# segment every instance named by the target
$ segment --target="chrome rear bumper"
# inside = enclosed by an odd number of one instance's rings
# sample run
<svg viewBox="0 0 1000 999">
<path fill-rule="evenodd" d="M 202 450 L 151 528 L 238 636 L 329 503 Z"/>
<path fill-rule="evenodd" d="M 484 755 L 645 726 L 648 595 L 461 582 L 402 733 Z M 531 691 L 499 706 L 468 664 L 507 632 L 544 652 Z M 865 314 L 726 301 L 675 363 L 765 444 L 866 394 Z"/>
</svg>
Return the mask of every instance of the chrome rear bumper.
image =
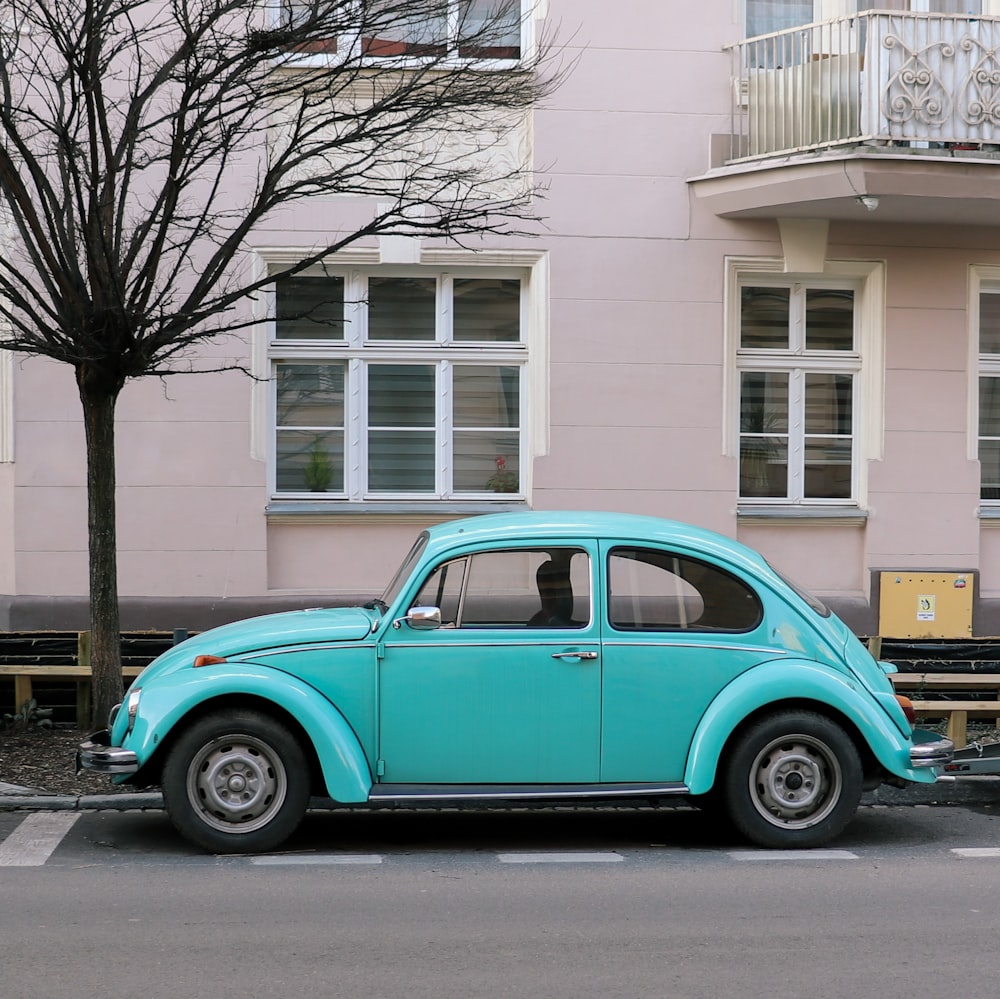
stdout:
<svg viewBox="0 0 1000 999">
<path fill-rule="evenodd" d="M 927 741 L 917 742 L 910 748 L 910 764 L 912 768 L 929 768 L 943 766 L 951 762 L 954 755 L 955 747 L 952 740 L 942 737 L 931 737 Z"/>
</svg>

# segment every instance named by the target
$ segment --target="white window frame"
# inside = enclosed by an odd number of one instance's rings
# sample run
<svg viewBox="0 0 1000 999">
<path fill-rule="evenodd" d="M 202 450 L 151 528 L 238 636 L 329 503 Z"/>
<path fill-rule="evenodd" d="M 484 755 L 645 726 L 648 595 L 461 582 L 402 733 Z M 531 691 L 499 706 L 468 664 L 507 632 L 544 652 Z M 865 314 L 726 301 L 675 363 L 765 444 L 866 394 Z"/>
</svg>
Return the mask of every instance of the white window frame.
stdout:
<svg viewBox="0 0 1000 999">
<path fill-rule="evenodd" d="M 929 13 L 940 12 L 940 4 L 930 0 L 910 0 L 909 4 L 901 9 L 896 4 L 880 3 L 874 0 L 813 0 L 813 14 L 810 20 L 794 27 L 802 27 L 810 23 L 816 23 L 834 18 L 848 16 L 860 12 L 890 8 L 899 13 Z M 980 11 L 969 11 L 969 16 L 994 15 L 1000 12 L 1000 0 L 980 0 Z M 749 32 L 748 20 L 749 10 L 748 0 L 742 0 L 743 25 L 748 36 Z"/>
<path fill-rule="evenodd" d="M 967 366 L 970 377 L 968 393 L 968 458 L 978 463 L 980 439 L 979 426 L 979 383 L 981 377 L 1000 377 L 1000 354 L 985 354 L 980 351 L 980 294 L 1000 294 L 1000 267 L 975 265 L 970 268 L 968 317 L 969 321 L 969 361 Z M 980 499 L 981 509 L 1000 516 L 1000 500 Z M 980 468 L 979 483 L 980 497 L 982 486 L 982 471 Z"/>
<path fill-rule="evenodd" d="M 303 66 L 325 65 L 334 62 L 352 60 L 375 66 L 389 66 L 402 69 L 419 66 L 431 59 L 436 63 L 448 66 L 471 65 L 484 70 L 508 70 L 516 68 L 531 55 L 535 41 L 534 20 L 544 15 L 547 0 L 517 0 L 521 6 L 520 29 L 520 56 L 515 59 L 493 59 L 473 57 L 460 57 L 452 44 L 457 16 L 456 8 L 459 0 L 446 0 L 449 4 L 449 52 L 444 56 L 423 57 L 411 55 L 364 55 L 361 51 L 361 38 L 357 32 L 349 32 L 337 38 L 336 51 L 298 54 L 290 58 L 290 62 Z M 272 0 L 272 17 L 278 25 L 285 19 L 288 0 Z"/>
<path fill-rule="evenodd" d="M 11 351 L 0 349 L 0 463 L 13 463 L 14 457 L 14 356 Z M 12 231 L 12 223 L 9 213 L 0 208 L 0 251 L 9 244 Z M 9 321 L 0 318 L 0 331 L 10 336 L 11 332 Z"/>
<path fill-rule="evenodd" d="M 884 342 L 884 264 L 879 261 L 827 261 L 822 274 L 785 272 L 783 258 L 730 257 L 726 259 L 726 362 L 724 392 L 723 454 L 735 459 L 736 481 L 734 487 L 740 512 L 787 511 L 814 512 L 820 516 L 834 508 L 865 509 L 867 501 L 867 462 L 883 457 Z M 803 332 L 792 331 L 793 340 L 787 350 L 741 348 L 741 289 L 745 286 L 791 287 L 796 285 L 806 288 L 849 288 L 854 290 L 855 351 L 804 351 Z M 801 399 L 804 373 L 851 373 L 854 378 L 852 425 L 852 486 L 850 498 L 804 498 L 804 461 L 793 457 L 793 448 L 804 443 L 804 426 L 792 431 L 792 412 Z M 789 371 L 790 414 L 788 488 L 786 497 L 740 497 L 739 489 L 741 372 L 746 371 Z"/>
<path fill-rule="evenodd" d="M 13 395 L 13 354 L 9 351 L 0 349 L 0 463 L 9 463 L 14 461 L 14 418 Z"/>
<path fill-rule="evenodd" d="M 825 0 L 812 0 L 813 15 L 809 20 L 804 22 L 800 25 L 789 25 L 786 29 L 776 28 L 772 28 L 771 31 L 759 33 L 761 35 L 771 34 L 783 30 L 790 30 L 791 27 L 801 27 L 807 24 L 813 23 L 821 19 L 821 5 Z M 746 37 L 757 37 L 760 35 L 751 35 L 751 31 L 749 23 L 750 14 L 751 0 L 742 0 L 742 23 Z"/>
<path fill-rule="evenodd" d="M 345 490 L 327 493 L 320 502 L 327 508 L 457 504 L 491 506 L 501 503 L 525 503 L 530 497 L 533 459 L 548 451 L 548 256 L 543 252 L 502 251 L 483 253 L 425 250 L 418 265 L 381 265 L 379 251 L 350 251 L 303 272 L 301 276 L 344 275 L 346 303 L 362 301 L 358 294 L 365 275 L 438 278 L 438 333 L 450 330 L 451 314 L 445 304 L 447 283 L 459 278 L 517 278 L 521 283 L 521 341 L 514 343 L 457 346 L 440 337 L 434 341 L 366 342 L 363 307 L 348 305 L 358 313 L 357 321 L 346 324 L 344 341 L 275 339 L 275 304 L 273 291 L 259 297 L 257 331 L 253 344 L 254 409 L 252 453 L 268 464 L 268 490 L 274 504 L 315 505 L 316 494 L 276 491 L 276 396 L 272 376 L 276 362 L 343 360 L 347 365 L 348 387 L 345 402 Z M 371 493 L 367 488 L 367 364 L 376 363 L 431 363 L 439 365 L 438 402 L 435 431 L 438 457 L 435 468 L 436 484 L 434 493 Z M 449 392 L 453 367 L 461 363 L 520 367 L 519 488 L 518 493 L 456 493 L 449 489 L 451 432 L 449 407 L 440 405 Z M 295 257 L 295 250 L 262 250 L 257 259 L 259 274 Z"/>
</svg>

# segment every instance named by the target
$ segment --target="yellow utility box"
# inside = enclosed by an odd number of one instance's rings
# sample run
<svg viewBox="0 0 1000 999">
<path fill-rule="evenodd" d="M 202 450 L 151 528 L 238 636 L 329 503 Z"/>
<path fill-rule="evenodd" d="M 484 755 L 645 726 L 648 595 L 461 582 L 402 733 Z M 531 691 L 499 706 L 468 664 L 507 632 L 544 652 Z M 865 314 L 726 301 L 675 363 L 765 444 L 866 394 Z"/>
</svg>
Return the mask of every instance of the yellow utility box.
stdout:
<svg viewBox="0 0 1000 999">
<path fill-rule="evenodd" d="M 895 572 L 882 571 L 880 575 L 879 634 L 884 637 L 924 639 L 958 639 L 972 637 L 972 621 L 974 576 L 972 572 L 903 571 Z"/>
</svg>

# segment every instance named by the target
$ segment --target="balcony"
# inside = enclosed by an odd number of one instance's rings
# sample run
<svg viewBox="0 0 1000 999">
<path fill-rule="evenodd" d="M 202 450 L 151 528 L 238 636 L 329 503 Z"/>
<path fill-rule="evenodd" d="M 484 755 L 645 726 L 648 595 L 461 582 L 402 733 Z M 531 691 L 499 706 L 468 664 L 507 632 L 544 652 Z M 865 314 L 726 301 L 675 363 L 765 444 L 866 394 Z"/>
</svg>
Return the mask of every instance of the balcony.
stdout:
<svg viewBox="0 0 1000 999">
<path fill-rule="evenodd" d="M 712 170 L 691 182 L 696 195 L 722 217 L 802 218 L 1000 225 L 1000 18 L 910 13 L 866 12 L 742 41 L 730 47 L 733 58 L 732 134 L 714 137 Z"/>
</svg>

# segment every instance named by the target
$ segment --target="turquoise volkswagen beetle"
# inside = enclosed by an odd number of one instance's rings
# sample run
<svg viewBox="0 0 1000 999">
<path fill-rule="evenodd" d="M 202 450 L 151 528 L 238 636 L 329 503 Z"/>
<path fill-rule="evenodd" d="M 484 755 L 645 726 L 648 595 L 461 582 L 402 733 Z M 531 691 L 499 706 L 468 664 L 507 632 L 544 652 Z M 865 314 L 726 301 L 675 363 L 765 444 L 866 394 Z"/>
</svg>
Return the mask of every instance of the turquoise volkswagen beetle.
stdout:
<svg viewBox="0 0 1000 999">
<path fill-rule="evenodd" d="M 862 791 L 884 782 L 931 782 L 952 753 L 952 742 L 915 729 L 909 703 L 895 695 L 882 665 L 823 604 L 796 589 L 754 551 L 721 536 L 688 525 L 627 514 L 525 512 L 477 517 L 440 525 L 422 532 L 382 597 L 362 607 L 319 609 L 266 616 L 217 628 L 186 641 L 160 656 L 134 681 L 107 732 L 94 734 L 79 750 L 78 765 L 132 783 L 161 785 L 169 817 L 183 836 L 214 853 L 273 850 L 295 830 L 314 795 L 347 805 L 366 803 L 650 800 L 683 794 L 723 811 L 748 840 L 765 847 L 811 848 L 840 834 L 854 815 Z"/>
</svg>

